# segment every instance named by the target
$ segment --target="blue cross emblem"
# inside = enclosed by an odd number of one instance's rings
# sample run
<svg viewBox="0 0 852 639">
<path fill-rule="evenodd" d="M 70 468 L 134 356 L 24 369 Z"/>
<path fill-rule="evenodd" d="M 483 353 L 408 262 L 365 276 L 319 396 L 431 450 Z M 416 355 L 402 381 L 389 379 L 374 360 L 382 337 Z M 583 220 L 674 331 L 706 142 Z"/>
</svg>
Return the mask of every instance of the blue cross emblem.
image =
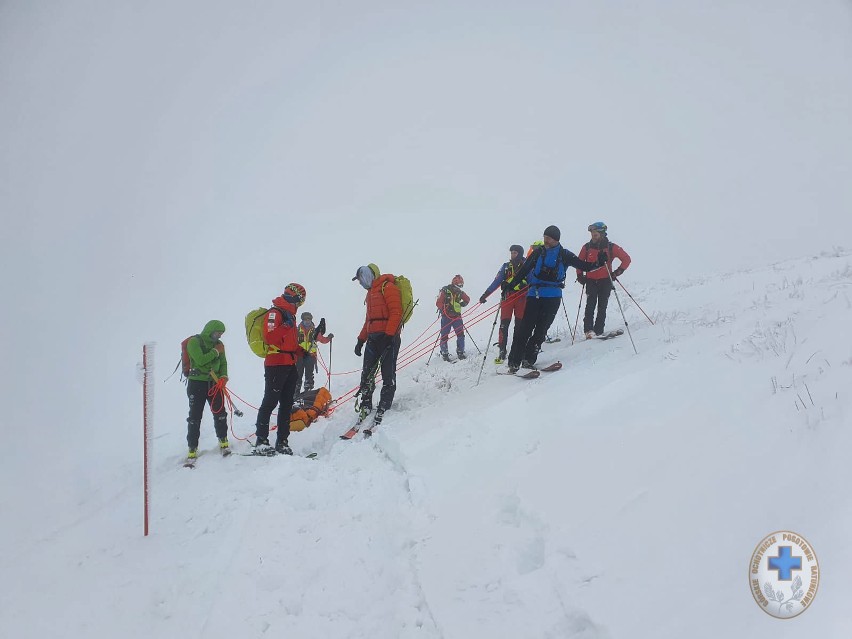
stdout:
<svg viewBox="0 0 852 639">
<path fill-rule="evenodd" d="M 768 565 L 770 570 L 774 569 L 778 571 L 778 579 L 781 581 L 790 581 L 792 578 L 792 570 L 802 570 L 802 558 L 792 556 L 792 551 L 790 546 L 780 546 L 778 557 L 768 557 Z"/>
</svg>

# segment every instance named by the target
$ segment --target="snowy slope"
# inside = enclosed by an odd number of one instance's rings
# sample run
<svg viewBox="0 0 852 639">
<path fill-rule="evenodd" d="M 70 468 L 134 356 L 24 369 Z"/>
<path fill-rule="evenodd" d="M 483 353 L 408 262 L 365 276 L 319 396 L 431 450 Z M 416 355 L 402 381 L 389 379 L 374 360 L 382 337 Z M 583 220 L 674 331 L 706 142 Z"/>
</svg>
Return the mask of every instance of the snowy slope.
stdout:
<svg viewBox="0 0 852 639">
<path fill-rule="evenodd" d="M 3 549 L 0 637 L 445 637 L 574 637 L 588 639 L 850 636 L 852 624 L 845 607 L 852 556 L 846 537 L 852 526 L 850 483 L 852 344 L 846 330 L 852 318 L 852 254 L 839 252 L 743 272 L 642 286 L 624 282 L 657 324 L 652 327 L 625 295 L 621 296 L 639 355 L 626 335 L 612 341 L 547 344 L 539 362 L 561 359 L 564 369 L 531 382 L 496 375 L 489 361 L 482 385 L 473 387 L 481 361 L 417 363 L 400 373 L 398 401 L 373 441 L 341 442 L 337 437 L 352 419 L 350 405 L 290 439 L 298 456 L 316 450 L 319 459 L 218 457 L 208 416 L 202 428 L 202 455 L 195 470 L 182 469 L 182 418 L 162 415 L 155 448 L 152 535 L 141 537 L 139 469 L 104 465 L 105 489 L 93 490 L 87 503 L 68 503 L 56 520 L 74 523 L 42 531 Z M 814 545 L 824 573 L 812 608 L 791 622 L 772 619 L 754 605 L 746 577 L 750 554 L 763 535 L 782 528 L 800 532 Z M 573 323 L 579 291 L 570 287 L 565 300 Z M 490 321 L 472 330 L 478 344 L 485 345 Z M 233 429 L 246 436 L 254 416 L 248 413 Z M 621 324 L 615 299 L 611 299 L 610 328 Z M 353 377 L 335 380 L 338 389 L 355 384 Z"/>
</svg>

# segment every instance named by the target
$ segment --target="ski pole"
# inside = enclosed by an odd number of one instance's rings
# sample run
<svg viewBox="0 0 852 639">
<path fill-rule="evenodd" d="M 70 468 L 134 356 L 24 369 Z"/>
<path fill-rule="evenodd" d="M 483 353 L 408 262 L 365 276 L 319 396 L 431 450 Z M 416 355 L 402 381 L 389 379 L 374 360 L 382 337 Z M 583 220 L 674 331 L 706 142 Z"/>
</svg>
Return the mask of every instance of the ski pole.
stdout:
<svg viewBox="0 0 852 639">
<path fill-rule="evenodd" d="M 478 386 L 480 382 L 485 363 L 487 359 L 487 354 L 490 347 L 491 341 L 493 337 L 494 330 L 497 324 L 498 319 L 500 314 L 502 303 L 497 306 L 497 311 L 495 317 L 486 347 L 486 350 L 483 356 L 483 361 L 477 381 L 476 386 Z"/>
<path fill-rule="evenodd" d="M 605 264 L 611 286 L 614 293 L 620 310 L 624 321 L 625 327 L 627 331 L 634 349 L 634 353 L 638 355 L 638 351 L 636 348 L 635 343 L 632 337 L 627 320 L 625 315 L 616 289 L 614 283 L 610 269 L 608 263 Z"/>
<path fill-rule="evenodd" d="M 426 366 L 428 367 L 429 364 L 434 353 L 434 351 L 438 344 L 441 338 L 441 334 L 442 326 L 441 329 L 439 329 L 437 337 L 430 354 L 429 358 L 427 358 Z M 441 312 L 439 308 L 436 312 Z"/>
<path fill-rule="evenodd" d="M 476 348 L 478 352 L 482 355 L 483 354 L 476 343 L 473 339 L 466 327 L 464 327 L 464 330 L 467 335 L 467 336 Z"/>
<path fill-rule="evenodd" d="M 329 355 L 328 378 L 328 389 L 330 393 L 331 391 L 332 363 L 333 337 L 329 342 Z"/>
<path fill-rule="evenodd" d="M 564 296 L 561 297 L 561 302 L 565 317 L 566 317 L 566 322 L 568 326 L 569 331 L 573 334 L 573 330 L 571 326 L 569 318 L 567 312 L 567 310 L 564 299 Z"/>
<path fill-rule="evenodd" d="M 653 325 L 655 325 L 653 321 L 641 307 L 638 303 L 624 286 L 619 280 L 615 279 L 625 292 L 636 305 L 649 321 Z"/>
<path fill-rule="evenodd" d="M 580 298 L 578 304 L 578 309 L 574 327 L 574 331 L 572 331 L 572 346 L 573 344 L 576 331 L 579 321 L 579 316 L 582 304 L 582 300 L 585 287 L 585 281 L 582 285 Z"/>
</svg>

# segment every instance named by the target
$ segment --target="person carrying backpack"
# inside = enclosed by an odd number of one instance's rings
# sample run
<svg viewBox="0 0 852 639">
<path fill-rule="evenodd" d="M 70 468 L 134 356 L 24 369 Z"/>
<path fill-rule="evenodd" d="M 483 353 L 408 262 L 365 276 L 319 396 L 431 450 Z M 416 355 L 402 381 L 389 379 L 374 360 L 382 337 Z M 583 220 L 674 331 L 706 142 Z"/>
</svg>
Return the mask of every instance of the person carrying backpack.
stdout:
<svg viewBox="0 0 852 639">
<path fill-rule="evenodd" d="M 296 361 L 298 378 L 295 393 L 306 392 L 313 390 L 315 381 L 314 374 L 317 364 L 317 342 L 328 344 L 334 336 L 334 334 L 324 335 L 326 329 L 324 317 L 320 322 L 319 326 L 315 326 L 312 320 L 313 316 L 308 312 L 302 312 L 301 321 L 298 326 L 298 340 L 304 354 Z M 304 378 L 304 387 L 302 390 L 302 382 Z"/>
<path fill-rule="evenodd" d="M 561 246 L 559 242 L 561 234 L 557 226 L 551 225 L 546 228 L 543 234 L 543 245 L 535 248 L 520 267 L 512 280 L 503 283 L 502 287 L 504 291 L 510 290 L 524 279 L 528 282 L 527 304 L 524 317 L 515 327 L 512 346 L 508 359 L 509 373 L 515 373 L 522 366 L 526 368 L 534 368 L 538 353 L 561 304 L 562 292 L 568 267 L 591 271 L 603 265 L 606 259 L 606 251 L 599 252 L 597 262 L 582 261 L 574 254 Z"/>
<path fill-rule="evenodd" d="M 498 335 L 499 354 L 494 363 L 500 364 L 506 359 L 508 344 L 508 330 L 514 313 L 516 327 L 523 317 L 526 305 L 526 282 L 522 281 L 510 291 L 501 293 L 500 324 Z M 522 245 L 510 245 L 510 260 L 501 266 L 492 282 L 479 299 L 480 304 L 485 304 L 489 295 L 501 287 L 502 283 L 512 280 L 516 272 L 524 262 Z"/>
<path fill-rule="evenodd" d="M 215 432 L 224 455 L 230 453 L 227 435 L 227 415 L 224 405 L 224 399 L 221 393 L 211 397 L 210 392 L 218 379 L 227 380 L 228 372 L 224 344 L 220 341 L 226 327 L 220 320 L 212 320 L 206 323 L 201 333 L 189 338 L 186 343 L 186 350 L 189 360 L 189 369 L 187 373 L 187 393 L 189 404 L 189 413 L 187 419 L 187 442 L 189 450 L 188 459 L 196 459 L 200 435 L 200 429 L 205 403 L 209 403 L 213 416 Z"/>
<path fill-rule="evenodd" d="M 379 403 L 374 420 L 376 424 L 381 423 L 384 412 L 391 407 L 396 389 L 396 368 L 401 340 L 400 335 L 403 317 L 402 297 L 393 275 L 389 274 L 382 275 L 378 267 L 373 263 L 358 268 L 352 281 L 357 281 L 368 292 L 365 299 L 366 311 L 365 321 L 357 339 L 355 354 L 360 357 L 364 348 L 364 359 L 356 409 L 364 416 L 373 410 L 372 398 L 375 387 L 375 376 L 380 368 L 383 382 Z"/>
<path fill-rule="evenodd" d="M 448 341 L 451 328 L 455 333 L 456 337 L 457 355 L 459 359 L 466 359 L 465 350 L 465 330 L 461 314 L 461 309 L 469 304 L 470 298 L 462 289 L 464 285 L 464 281 L 461 275 L 456 274 L 449 285 L 442 288 L 436 301 L 436 305 L 441 313 L 440 350 L 442 358 L 446 361 L 450 361 L 448 350 Z"/>
<path fill-rule="evenodd" d="M 288 421 L 294 401 L 294 396 L 298 380 L 297 361 L 303 351 L 299 344 L 296 315 L 297 309 L 305 302 L 306 290 L 301 284 L 291 283 L 286 286 L 282 295 L 274 299 L 263 323 L 263 337 L 268 349 L 264 362 L 265 370 L 264 374 L 265 384 L 263 400 L 258 411 L 255 448 L 262 453 L 268 453 L 271 448 L 268 438 L 271 414 L 276 407 L 279 421 L 274 452 L 293 455 L 288 442 L 289 430 Z"/>
<path fill-rule="evenodd" d="M 585 286 L 585 291 L 587 298 L 585 309 L 583 329 L 586 339 L 591 339 L 604 333 L 608 300 L 613 288 L 607 269 L 603 268 L 584 274 L 577 269 L 577 282 Z M 591 241 L 583 245 L 579 254 L 580 259 L 592 261 L 596 261 L 600 252 L 604 252 L 607 256 L 607 266 L 614 280 L 625 272 L 631 262 L 631 258 L 620 246 L 609 241 L 607 234 L 607 225 L 602 222 L 595 222 L 588 227 L 591 237 Z M 612 260 L 617 257 L 620 261 L 619 267 L 613 270 Z M 595 309 L 597 305 L 597 318 L 595 318 Z"/>
</svg>

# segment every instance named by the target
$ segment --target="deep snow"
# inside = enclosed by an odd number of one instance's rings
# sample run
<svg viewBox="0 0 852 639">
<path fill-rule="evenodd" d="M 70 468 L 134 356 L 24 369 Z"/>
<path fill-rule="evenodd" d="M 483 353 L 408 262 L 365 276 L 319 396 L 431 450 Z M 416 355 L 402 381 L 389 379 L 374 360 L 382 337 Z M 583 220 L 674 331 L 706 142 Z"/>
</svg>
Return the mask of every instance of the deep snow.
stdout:
<svg viewBox="0 0 852 639">
<path fill-rule="evenodd" d="M 425 358 L 401 372 L 396 404 L 373 440 L 339 441 L 352 418 L 351 403 L 292 438 L 294 458 L 218 457 L 209 414 L 202 425 L 202 455 L 194 471 L 179 467 L 184 452 L 182 416 L 157 414 L 151 536 L 142 537 L 140 468 L 93 457 L 83 463 L 100 466 L 102 482 L 77 503 L 65 503 L 52 519 L 62 526 L 4 535 L 0 635 L 8 637 L 482 637 L 673 638 L 850 636 L 852 622 L 845 608 L 852 557 L 847 538 L 852 527 L 849 412 L 852 357 L 847 331 L 852 313 L 850 252 L 836 252 L 742 272 L 643 287 L 624 281 L 655 323 L 652 327 L 620 289 L 638 354 L 634 355 L 628 335 L 606 342 L 570 342 L 563 316 L 555 324 L 564 340 L 545 347 L 539 362 L 562 360 L 564 369 L 531 382 L 496 375 L 490 360 L 481 386 L 473 387 L 482 359 L 450 364 Z M 815 603 L 790 622 L 774 619 L 759 610 L 748 590 L 749 555 L 762 536 L 781 528 L 800 532 L 813 544 L 824 572 Z M 250 411 L 232 427 L 239 436 L 250 434 L 253 415 Z M 470 331 L 481 347 L 486 342 L 490 320 Z M 573 316 L 579 290 L 568 287 L 566 305 Z M 622 324 L 613 298 L 608 327 Z M 338 390 L 356 383 L 351 377 L 333 380 Z M 156 393 L 173 393 L 179 384 L 173 379 Z M 235 388 L 246 399 L 258 389 Z M 243 346 L 232 333 L 229 350 Z"/>
</svg>

